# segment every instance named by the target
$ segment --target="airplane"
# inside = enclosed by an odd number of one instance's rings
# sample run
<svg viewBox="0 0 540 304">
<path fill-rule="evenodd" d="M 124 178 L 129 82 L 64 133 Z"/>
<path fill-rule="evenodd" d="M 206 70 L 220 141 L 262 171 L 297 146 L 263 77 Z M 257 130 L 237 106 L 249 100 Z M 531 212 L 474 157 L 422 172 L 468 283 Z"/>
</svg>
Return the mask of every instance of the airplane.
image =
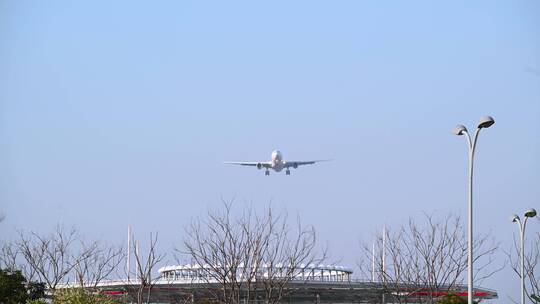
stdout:
<svg viewBox="0 0 540 304">
<path fill-rule="evenodd" d="M 302 165 L 306 165 L 313 164 L 324 161 L 330 161 L 328 160 L 324 160 L 302 161 L 284 161 L 281 152 L 278 150 L 274 150 L 271 155 L 271 161 L 263 162 L 224 162 L 224 164 L 230 164 L 246 166 L 254 166 L 258 168 L 258 169 L 265 168 L 265 176 L 271 175 L 269 169 L 273 169 L 274 171 L 279 172 L 286 168 L 286 175 L 290 175 L 290 169 L 291 167 L 295 169 Z"/>
</svg>

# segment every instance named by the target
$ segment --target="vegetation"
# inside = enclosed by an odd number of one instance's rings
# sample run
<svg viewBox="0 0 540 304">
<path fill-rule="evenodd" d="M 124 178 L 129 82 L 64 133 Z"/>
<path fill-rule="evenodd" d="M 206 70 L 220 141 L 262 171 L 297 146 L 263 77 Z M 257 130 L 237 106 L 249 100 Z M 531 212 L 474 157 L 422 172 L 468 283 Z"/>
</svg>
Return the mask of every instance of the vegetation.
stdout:
<svg viewBox="0 0 540 304">
<path fill-rule="evenodd" d="M 438 304 L 467 304 L 467 300 L 465 298 L 458 296 L 454 294 L 450 294 L 441 298 L 441 299 L 436 302 Z"/>
<path fill-rule="evenodd" d="M 200 270 L 201 279 L 220 283 L 219 289 L 207 291 L 207 299 L 190 297 L 185 301 L 196 301 L 204 304 L 221 303 L 237 304 L 246 301 L 261 300 L 268 304 L 280 303 L 289 292 L 288 285 L 302 265 L 318 264 L 327 258 L 326 250 L 319 248 L 314 227 L 302 225 L 299 218 L 290 222 L 286 212 L 277 212 L 270 206 L 260 213 L 250 206 L 239 212 L 232 209 L 232 204 L 224 201 L 223 208 L 209 211 L 205 216 L 195 219 L 186 228 L 182 245 L 177 251 L 182 259 L 196 265 L 210 265 Z M 76 231 L 58 227 L 51 234 L 19 231 L 18 239 L 0 245 L 0 304 L 22 303 L 41 304 L 45 289 L 52 295 L 54 303 L 117 303 L 113 298 L 86 292 L 82 289 L 71 291 L 64 290 L 63 282 L 71 282 L 87 289 L 96 290 L 99 283 L 114 276 L 126 275 L 137 288 L 130 290 L 130 296 L 136 295 L 137 303 L 151 302 L 154 285 L 157 281 L 156 269 L 165 256 L 157 251 L 158 234 L 150 234 L 150 243 L 141 250 L 138 241 L 130 233 L 131 268 L 123 268 L 126 257 L 121 247 L 107 245 L 100 242 L 86 242 Z M 458 296 L 437 297 L 439 291 L 453 290 L 464 282 L 467 266 L 467 249 L 466 232 L 459 217 L 448 215 L 438 218 L 427 215 L 420 221 L 411 219 L 405 224 L 375 236 L 375 243 L 364 244 L 362 251 L 364 260 L 360 267 L 365 274 L 382 284 L 387 294 L 406 287 L 412 291 L 420 290 L 433 296 L 399 294 L 391 296 L 393 302 L 406 303 L 416 299 L 433 303 L 461 303 Z M 540 258 L 540 234 L 537 233 L 532 243 L 527 245 L 525 260 L 527 295 L 532 302 L 540 304 L 538 277 Z M 491 268 L 494 253 L 499 247 L 488 235 L 475 237 L 474 247 L 476 271 L 474 280 L 479 283 L 494 272 Z M 264 280 L 258 280 L 257 266 L 266 264 L 269 271 Z M 517 255 L 513 252 L 509 256 L 513 268 L 519 275 Z"/>
<path fill-rule="evenodd" d="M 0 303 L 5 304 L 18 304 L 22 303 L 31 304 L 45 304 L 44 295 L 45 285 L 41 283 L 28 283 L 26 279 L 19 270 L 8 270 L 0 269 Z M 63 289 L 55 292 L 53 303 L 58 304 L 118 304 L 119 302 L 105 295 L 95 294 L 88 293 L 82 289 L 71 289 L 67 290 Z"/>
<path fill-rule="evenodd" d="M 37 301 L 43 299 L 45 294 L 45 285 L 44 283 L 36 282 L 27 282 L 26 287 L 29 301 Z M 37 302 L 33 304 L 39 304 Z"/>
<path fill-rule="evenodd" d="M 54 297 L 53 304 L 114 304 L 118 304 L 118 301 L 109 297 L 105 295 L 98 294 L 94 294 L 87 292 L 82 289 L 63 289 L 56 292 Z"/>
<path fill-rule="evenodd" d="M 6 304 L 17 303 L 24 303 L 28 301 L 33 301 L 43 297 L 44 295 L 44 288 L 43 284 L 35 283 L 28 283 L 26 279 L 19 270 L 0 269 L 0 303 Z"/>
<path fill-rule="evenodd" d="M 316 233 L 312 226 L 305 226 L 300 223 L 299 219 L 291 224 L 285 212 L 279 214 L 269 206 L 263 213 L 258 213 L 250 206 L 237 216 L 233 215 L 232 204 L 227 202 L 223 202 L 223 209 L 215 211 L 209 211 L 207 217 L 194 220 L 191 225 L 187 227 L 182 248 L 177 250 L 183 257 L 197 265 L 208 265 L 208 268 L 201 268 L 203 280 L 219 282 L 220 286 L 219 292 L 212 292 L 212 300 L 219 303 L 234 304 L 261 299 L 268 304 L 278 304 L 288 292 L 287 285 L 297 275 L 301 265 L 318 264 L 326 258 L 326 252 L 317 250 Z M 267 265 L 267 275 L 261 281 L 257 268 L 263 264 Z M 279 265 L 289 265 L 280 269 Z"/>
<path fill-rule="evenodd" d="M 25 284 L 26 280 L 20 271 L 0 270 L 0 303 L 9 304 L 14 303 L 22 303 L 26 302 L 27 298 L 27 294 Z"/>
<path fill-rule="evenodd" d="M 390 292 L 407 286 L 410 290 L 422 290 L 432 294 L 442 291 L 451 290 L 464 282 L 468 260 L 467 235 L 459 216 L 446 215 L 440 218 L 425 214 L 423 220 L 409 219 L 409 222 L 394 230 L 386 230 L 383 236 L 376 235 L 375 244 L 363 244 L 364 263 L 360 265 L 364 273 L 383 283 L 383 287 Z M 498 247 L 489 235 L 477 235 L 474 240 L 473 247 L 475 265 L 476 269 L 473 279 L 478 283 L 500 269 L 492 267 L 493 257 Z M 411 300 L 410 295 L 394 294 L 393 300 L 400 303 L 405 303 Z M 429 304 L 437 300 L 437 296 L 427 296 Z"/>
<path fill-rule="evenodd" d="M 139 252 L 138 246 L 139 242 L 132 238 L 131 246 L 134 253 L 133 255 L 135 259 L 136 277 L 138 278 L 137 287 L 137 303 L 141 304 L 144 303 L 150 303 L 151 295 L 153 287 L 156 283 L 157 277 L 154 277 L 155 269 L 165 256 L 166 255 L 158 253 L 156 248 L 157 246 L 158 238 L 157 234 L 150 233 L 150 241 L 147 253 Z M 146 301 L 144 300 L 146 295 Z"/>
<path fill-rule="evenodd" d="M 49 304 L 43 299 L 37 299 L 35 300 L 27 300 L 26 304 Z"/>
<path fill-rule="evenodd" d="M 52 233 L 44 233 L 19 231 L 16 241 L 4 242 L 0 247 L 0 269 L 19 270 L 27 282 L 26 287 L 30 299 L 38 299 L 47 288 L 53 295 L 59 284 L 68 281 L 75 281 L 85 287 L 95 287 L 102 281 L 108 279 L 118 271 L 118 266 L 124 261 L 125 256 L 121 247 L 109 246 L 98 241 L 85 242 L 75 229 L 65 229 L 58 225 Z"/>
<path fill-rule="evenodd" d="M 526 248 L 524 256 L 525 285 L 525 293 L 532 303 L 540 303 L 540 251 L 540 233 L 537 232 L 532 239 L 526 244 Z M 507 253 L 512 268 L 517 277 L 520 278 L 521 274 L 520 268 L 519 249 L 518 239 L 514 238 L 514 250 Z"/>
</svg>

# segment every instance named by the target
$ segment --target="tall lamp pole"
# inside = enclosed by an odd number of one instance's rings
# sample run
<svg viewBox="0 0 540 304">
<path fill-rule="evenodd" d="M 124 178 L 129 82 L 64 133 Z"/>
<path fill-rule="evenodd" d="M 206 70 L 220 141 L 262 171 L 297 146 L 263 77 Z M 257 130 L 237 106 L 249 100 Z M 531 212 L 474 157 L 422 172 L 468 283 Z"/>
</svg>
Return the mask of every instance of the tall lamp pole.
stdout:
<svg viewBox="0 0 540 304">
<path fill-rule="evenodd" d="M 481 118 L 475 132 L 473 140 L 466 129 L 466 127 L 462 125 L 458 125 L 454 128 L 453 133 L 460 136 L 465 135 L 467 139 L 469 154 L 469 185 L 468 208 L 468 304 L 473 304 L 473 168 L 475 149 L 479 133 L 481 129 L 490 127 L 495 122 L 493 118 L 489 116 L 486 116 Z"/>
<path fill-rule="evenodd" d="M 521 304 L 525 304 L 525 281 L 524 276 L 525 278 L 524 263 L 524 249 L 525 229 L 528 218 L 535 217 L 537 213 L 535 209 L 528 209 L 524 214 L 524 219 L 522 223 L 520 218 L 517 214 L 512 215 L 511 220 L 519 225 L 520 239 L 520 261 L 521 265 L 520 266 L 521 288 Z"/>
</svg>

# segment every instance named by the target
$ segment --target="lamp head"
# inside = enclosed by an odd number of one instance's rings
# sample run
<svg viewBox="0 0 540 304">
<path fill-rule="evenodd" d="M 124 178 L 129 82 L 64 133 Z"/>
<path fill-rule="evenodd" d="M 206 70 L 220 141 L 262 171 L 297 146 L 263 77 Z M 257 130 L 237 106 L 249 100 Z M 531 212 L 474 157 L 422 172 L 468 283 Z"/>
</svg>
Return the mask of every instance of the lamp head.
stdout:
<svg viewBox="0 0 540 304">
<path fill-rule="evenodd" d="M 518 215 L 517 214 L 513 214 L 510 218 L 510 221 L 513 222 L 518 222 L 520 219 Z"/>
<path fill-rule="evenodd" d="M 459 136 L 462 135 L 467 132 L 467 128 L 465 126 L 461 125 L 457 125 L 453 130 L 453 132 L 454 134 Z"/>
<path fill-rule="evenodd" d="M 535 217 L 537 214 L 536 210 L 532 208 L 530 209 L 529 209 L 525 212 L 524 216 L 525 214 L 525 217 Z"/>
<path fill-rule="evenodd" d="M 490 116 L 485 116 L 481 118 L 478 124 L 478 127 L 479 129 L 484 128 L 488 128 L 495 123 L 494 119 Z"/>
</svg>

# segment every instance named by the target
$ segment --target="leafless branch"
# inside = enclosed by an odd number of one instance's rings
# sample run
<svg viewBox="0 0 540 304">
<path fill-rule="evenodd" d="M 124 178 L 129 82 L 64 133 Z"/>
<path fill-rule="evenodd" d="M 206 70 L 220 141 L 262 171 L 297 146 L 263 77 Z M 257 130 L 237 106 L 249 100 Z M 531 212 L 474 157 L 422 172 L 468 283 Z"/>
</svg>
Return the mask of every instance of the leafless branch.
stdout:
<svg viewBox="0 0 540 304">
<path fill-rule="evenodd" d="M 79 257 L 74 255 L 73 246 L 77 236 L 76 229 L 71 229 L 67 230 L 58 225 L 52 234 L 44 235 L 33 232 L 27 233 L 19 232 L 19 239 L 17 243 L 18 250 L 24 259 L 25 264 L 35 272 L 39 280 L 46 284 L 47 288 L 53 292 L 60 283 L 64 281 L 75 266 Z"/>
<path fill-rule="evenodd" d="M 251 301 L 262 298 L 267 303 L 278 303 L 286 293 L 288 283 L 298 277 L 302 265 L 319 262 L 326 257 L 326 251 L 317 254 L 316 245 L 316 234 L 314 228 L 309 226 L 303 226 L 298 219 L 295 227 L 290 227 L 286 213 L 275 213 L 270 205 L 264 213 L 258 214 L 250 206 L 243 211 L 241 215 L 236 216 L 232 215 L 232 203 L 223 201 L 223 208 L 216 211 L 209 211 L 206 218 L 199 218 L 195 220 L 187 227 L 182 248 L 176 252 L 189 259 L 191 263 L 200 267 L 200 280 L 219 285 L 219 290 L 209 290 L 210 295 L 214 300 L 224 303 L 238 303 L 242 300 Z"/>
<path fill-rule="evenodd" d="M 76 260 L 74 269 L 76 278 L 80 285 L 84 287 L 89 287 L 96 288 L 99 283 L 104 280 L 109 278 L 118 267 L 123 260 L 124 262 L 125 255 L 121 247 L 107 246 L 96 241 L 88 244 L 81 242 L 80 247 L 80 251 L 79 256 L 73 259 Z"/>
<path fill-rule="evenodd" d="M 131 244 L 135 261 L 136 281 L 138 286 L 137 293 L 137 304 L 150 303 L 151 293 L 153 288 L 158 278 L 153 276 L 156 266 L 164 259 L 165 255 L 157 252 L 158 233 L 150 233 L 150 238 L 146 254 L 140 253 L 139 242 L 133 238 L 132 244 Z"/>
<path fill-rule="evenodd" d="M 534 299 L 533 296 L 540 297 L 540 280 L 539 282 L 540 274 L 540 233 L 536 232 L 530 239 L 532 239 L 530 242 L 526 243 L 524 255 L 524 274 L 526 285 L 525 291 L 527 296 L 531 302 L 536 303 L 538 302 L 538 298 Z M 519 250 L 520 246 L 514 235 L 513 248 L 507 254 L 511 268 L 518 277 L 521 278 L 520 263 L 519 255 L 520 256 Z"/>
<path fill-rule="evenodd" d="M 465 273 L 467 269 L 467 237 L 462 225 L 460 217 L 451 215 L 441 218 L 437 218 L 429 214 L 424 214 L 424 220 L 420 223 L 411 218 L 407 224 L 400 227 L 396 231 L 386 230 L 385 241 L 381 235 L 376 236 L 375 245 L 376 251 L 374 255 L 371 244 L 362 246 L 364 260 L 361 264 L 363 274 L 373 274 L 373 269 L 367 268 L 375 264 L 375 278 L 382 283 L 387 292 L 401 290 L 401 293 L 392 292 L 394 300 L 399 303 L 407 303 L 411 300 L 430 303 L 436 300 L 441 291 L 447 291 L 463 283 Z M 494 262 L 493 258 L 498 246 L 488 235 L 480 235 L 475 237 L 473 246 L 475 269 L 475 281 L 479 281 L 490 276 L 501 268 L 492 269 Z M 422 297 L 417 296 L 419 291 L 422 291 Z"/>
</svg>

